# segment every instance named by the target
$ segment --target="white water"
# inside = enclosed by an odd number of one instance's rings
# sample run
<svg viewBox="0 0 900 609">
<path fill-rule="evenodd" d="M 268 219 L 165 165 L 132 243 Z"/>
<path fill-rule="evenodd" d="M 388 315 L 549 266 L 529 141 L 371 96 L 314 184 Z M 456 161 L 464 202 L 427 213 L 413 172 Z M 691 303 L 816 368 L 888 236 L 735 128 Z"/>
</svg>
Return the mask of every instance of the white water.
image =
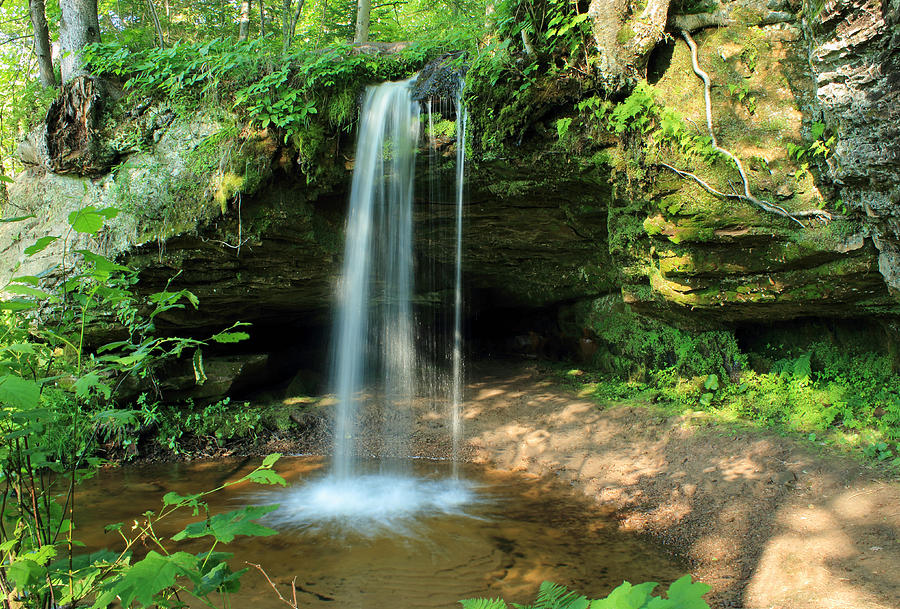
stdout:
<svg viewBox="0 0 900 609">
<path fill-rule="evenodd" d="M 420 127 L 418 105 L 411 99 L 411 80 L 369 87 L 362 110 L 350 199 L 344 260 L 339 290 L 334 342 L 333 385 L 337 399 L 333 464 L 329 476 L 285 491 L 273 519 L 302 526 L 335 525 L 368 535 L 388 529 L 398 533 L 409 527 L 412 516 L 439 513 L 458 513 L 475 498 L 471 486 L 459 479 L 458 464 L 462 432 L 462 227 L 466 114 L 457 96 L 457 132 L 455 272 L 451 365 L 452 373 L 449 396 L 453 459 L 453 480 L 428 480 L 412 477 L 409 463 L 412 404 L 416 394 L 417 355 L 412 308 L 413 282 L 413 208 L 415 157 Z M 361 441 L 368 438 L 367 448 L 372 446 L 373 428 L 360 433 L 363 418 L 368 426 L 380 419 L 378 450 L 379 474 L 365 472 L 360 462 L 365 453 Z M 427 389 L 443 391 L 446 396 L 446 384 Z M 429 126 L 432 120 L 429 103 Z"/>
<path fill-rule="evenodd" d="M 365 536 L 373 536 L 385 533 L 414 534 L 414 522 L 417 517 L 452 514 L 464 515 L 464 509 L 475 501 L 475 485 L 456 479 L 422 479 L 407 475 L 376 474 L 370 475 L 365 474 L 343 479 L 329 477 L 310 482 L 302 486 L 285 489 L 276 489 L 259 497 L 267 502 L 278 502 L 279 509 L 266 517 L 266 522 L 277 528 L 296 528 L 315 529 L 326 527 Z"/>
<path fill-rule="evenodd" d="M 462 101 L 462 86 L 459 86 L 456 98 L 456 132 L 457 136 L 456 147 L 456 246 L 455 269 L 453 345 L 452 358 L 452 387 L 450 403 L 450 416 L 452 440 L 453 475 L 457 479 L 460 454 L 460 446 L 463 435 L 462 403 L 463 383 L 462 348 L 462 268 L 463 214 L 465 175 L 465 158 L 467 113 Z"/>
<path fill-rule="evenodd" d="M 361 392 L 367 382 L 381 381 L 386 402 L 382 411 L 382 456 L 406 456 L 408 452 L 409 409 L 415 392 L 414 374 L 415 352 L 413 341 L 411 302 L 412 286 L 412 210 L 414 162 L 419 129 L 419 106 L 410 99 L 410 80 L 368 87 L 362 111 L 351 191 L 346 241 L 335 332 L 334 388 L 338 402 L 336 418 L 333 475 L 339 479 L 347 479 L 355 473 L 355 461 L 359 452 L 357 433 L 360 413 L 366 404 Z M 381 370 L 380 379 L 366 374 L 370 366 Z"/>
</svg>

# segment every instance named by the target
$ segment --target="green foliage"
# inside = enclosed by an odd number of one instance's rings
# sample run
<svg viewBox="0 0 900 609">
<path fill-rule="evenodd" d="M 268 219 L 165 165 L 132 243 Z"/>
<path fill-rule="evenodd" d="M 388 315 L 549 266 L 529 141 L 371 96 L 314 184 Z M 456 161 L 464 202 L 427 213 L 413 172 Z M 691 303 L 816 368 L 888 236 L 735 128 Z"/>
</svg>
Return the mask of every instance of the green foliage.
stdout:
<svg viewBox="0 0 900 609">
<path fill-rule="evenodd" d="M 768 347 L 762 352 L 742 351 L 732 333 L 725 331 L 690 333 L 636 314 L 614 302 L 598 300 L 586 322 L 599 347 L 593 359 L 593 368 L 599 373 L 591 390 L 598 397 L 609 399 L 644 396 L 683 409 L 704 409 L 727 419 L 742 418 L 764 425 L 798 432 L 814 441 L 855 448 L 873 460 L 900 466 L 900 376 L 892 370 L 890 354 L 871 351 L 871 347 L 841 345 L 819 340 L 804 344 L 802 348 Z"/>
<path fill-rule="evenodd" d="M 577 4 L 563 0 L 504 0 L 497 3 L 490 17 L 491 29 L 486 41 L 470 59 L 465 91 L 476 150 L 495 153 L 506 146 L 519 141 L 527 128 L 539 119 L 564 93 L 560 83 L 570 78 L 580 78 L 591 72 L 589 50 L 591 43 L 590 21 L 586 12 L 581 12 Z"/>
<path fill-rule="evenodd" d="M 161 445 L 177 454 L 185 451 L 184 441 L 188 438 L 199 439 L 217 444 L 237 438 L 255 440 L 262 427 L 265 413 L 263 408 L 244 402 L 232 405 L 230 398 L 226 398 L 202 407 L 194 407 L 192 400 L 175 408 L 158 409 L 147 415 L 157 426 L 157 440 Z"/>
<path fill-rule="evenodd" d="M 595 363 L 601 370 L 622 377 L 644 377 L 649 372 L 671 369 L 677 374 L 683 377 L 714 374 L 723 379 L 746 366 L 746 357 L 741 353 L 732 334 L 721 331 L 712 331 L 697 333 L 687 332 L 653 319 L 635 314 L 619 303 L 599 300 L 594 305 L 588 322 L 592 331 L 597 337 L 600 348 L 595 357 Z"/>
<path fill-rule="evenodd" d="M 800 180 L 807 176 L 811 176 L 810 164 L 829 159 L 832 155 L 837 139 L 836 135 L 829 133 L 827 126 L 820 122 L 815 122 L 811 127 L 811 136 L 813 140 L 809 145 L 801 145 L 790 143 L 786 145 L 789 156 L 800 164 L 800 168 L 795 173 L 795 179 Z"/>
<path fill-rule="evenodd" d="M 508 605 L 503 600 L 498 598 L 499 599 L 466 599 L 459 601 L 463 609 L 507 609 Z"/>
<path fill-rule="evenodd" d="M 587 609 L 591 602 L 584 596 L 568 590 L 565 586 L 545 581 L 540 586 L 535 602 L 531 605 L 520 608 L 523 609 Z M 600 603 L 604 601 L 594 601 Z"/>
<path fill-rule="evenodd" d="M 584 596 L 568 590 L 563 586 L 549 582 L 542 582 L 535 603 L 528 605 L 513 604 L 516 609 L 709 609 L 708 604 L 702 598 L 712 587 L 699 582 L 693 582 L 688 574 L 670 584 L 665 597 L 653 595 L 653 591 L 659 584 L 652 582 L 634 585 L 626 581 L 616 588 L 607 596 L 601 599 L 590 600 Z M 508 606 L 500 599 L 469 599 L 460 601 L 463 609 L 504 609 Z"/>
<path fill-rule="evenodd" d="M 658 110 L 653 87 L 642 81 L 625 100 L 614 108 L 610 116 L 609 127 L 613 132 L 620 135 L 627 130 L 641 133 L 645 133 L 651 129 Z"/>
<path fill-rule="evenodd" d="M 758 103 L 756 97 L 751 94 L 748 85 L 744 80 L 739 84 L 728 84 L 727 88 L 730 95 L 737 100 L 740 104 L 744 106 L 751 115 L 755 114 Z"/>
<path fill-rule="evenodd" d="M 350 131 L 357 119 L 357 100 L 366 84 L 409 77 L 430 59 L 446 50 L 444 38 L 414 44 L 397 53 L 378 55 L 354 52 L 352 46 L 342 43 L 318 49 L 307 48 L 285 56 L 271 50 L 260 40 L 237 43 L 223 38 L 201 43 L 180 44 L 163 49 L 155 48 L 132 50 L 116 42 L 90 45 L 83 54 L 92 71 L 125 79 L 124 87 L 134 101 L 147 98 L 163 100 L 181 113 L 193 112 L 200 105 L 225 107 L 256 128 L 275 134 L 283 143 L 292 145 L 299 153 L 301 167 L 311 180 L 319 176 L 325 141 L 344 131 Z M 214 155 L 217 167 L 213 168 L 203 151 L 198 149 L 197 160 L 202 174 L 221 169 L 223 154 Z M 214 150 L 221 140 L 216 138 L 205 146 Z M 242 183 L 237 190 L 247 187 Z"/>
<path fill-rule="evenodd" d="M 145 515 L 148 524 L 119 555 L 96 554 L 86 558 L 74 557 L 74 497 L 79 481 L 93 474 L 102 461 L 95 456 L 99 441 L 125 435 L 146 413 L 119 408 L 117 391 L 127 376 L 150 377 L 159 363 L 205 344 L 202 340 L 156 336 L 154 319 L 165 312 L 199 303 L 191 292 L 167 288 L 143 301 L 131 291 L 137 275 L 130 269 L 90 250 L 68 250 L 75 234 L 100 235 L 106 221 L 116 216 L 118 209 L 87 206 L 68 215 L 69 230 L 63 235 L 45 237 L 25 250 L 32 256 L 61 241 L 64 245 L 59 261 L 81 259 L 77 265 L 63 265 L 61 282 L 53 287 L 37 276 L 14 277 L 5 289 L 15 297 L 2 302 L 0 317 L 0 486 L 0 582 L 12 581 L 16 589 L 4 593 L 28 600 L 28 607 L 49 607 L 52 603 L 71 604 L 96 595 L 98 608 L 118 596 L 147 605 L 168 598 L 175 581 L 184 577 L 196 582 L 194 592 L 203 598 L 233 581 L 221 566 L 214 574 L 208 570 L 224 562 L 189 559 L 181 553 L 150 556 L 132 565 L 128 549 L 135 540 L 151 535 L 155 515 Z M 85 349 L 86 328 L 99 320 L 116 322 L 125 337 L 90 352 Z M 268 462 L 244 481 L 279 482 Z M 211 340 L 234 343 L 247 335 L 231 330 L 245 324 L 236 324 Z M 251 511 L 229 517 L 231 523 L 242 522 L 241 531 L 261 533 L 245 521 L 258 514 Z M 182 506 L 179 501 L 160 517 Z"/>
<path fill-rule="evenodd" d="M 217 542 L 229 543 L 237 536 L 268 536 L 276 534 L 276 531 L 258 524 L 253 521 L 277 509 L 277 505 L 269 506 L 252 506 L 216 515 L 205 521 L 190 524 L 182 531 L 171 537 L 175 541 L 186 539 L 193 539 L 208 536 L 213 537 Z"/>
</svg>

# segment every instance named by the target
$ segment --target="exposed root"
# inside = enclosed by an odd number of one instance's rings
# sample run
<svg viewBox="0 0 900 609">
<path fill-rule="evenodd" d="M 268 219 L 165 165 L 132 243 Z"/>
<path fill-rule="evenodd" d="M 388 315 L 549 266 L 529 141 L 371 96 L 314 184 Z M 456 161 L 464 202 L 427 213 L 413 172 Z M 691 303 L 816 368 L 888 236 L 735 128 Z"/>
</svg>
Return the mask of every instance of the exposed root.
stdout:
<svg viewBox="0 0 900 609">
<path fill-rule="evenodd" d="M 708 74 L 699 67 L 697 47 L 695 42 L 688 31 L 682 29 L 681 34 L 691 50 L 692 63 L 695 74 L 703 81 L 707 128 L 714 149 L 733 161 L 741 178 L 744 194 L 730 194 L 719 191 L 693 173 L 681 170 L 665 163 L 660 164 L 681 176 L 691 178 L 707 191 L 719 197 L 743 200 L 751 203 L 764 211 L 785 217 L 805 227 L 799 218 L 816 218 L 826 222 L 833 220 L 836 216 L 824 210 L 816 209 L 797 212 L 791 212 L 774 203 L 757 198 L 751 193 L 749 181 L 741 162 L 734 154 L 719 145 L 713 127 L 711 101 L 711 82 Z"/>
</svg>

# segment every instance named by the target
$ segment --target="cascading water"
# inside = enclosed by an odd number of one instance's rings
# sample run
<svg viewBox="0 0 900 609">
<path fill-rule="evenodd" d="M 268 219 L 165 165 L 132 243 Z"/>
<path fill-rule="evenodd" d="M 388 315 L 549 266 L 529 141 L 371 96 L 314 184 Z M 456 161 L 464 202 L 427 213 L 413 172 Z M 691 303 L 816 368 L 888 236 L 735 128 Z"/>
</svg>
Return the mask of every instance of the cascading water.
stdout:
<svg viewBox="0 0 900 609">
<path fill-rule="evenodd" d="M 381 367 L 386 406 L 383 410 L 382 456 L 406 457 L 409 409 L 414 393 L 415 348 L 413 342 L 411 302 L 412 290 L 412 208 L 415 154 L 419 129 L 419 105 L 411 100 L 409 80 L 368 88 L 362 112 L 351 191 L 346 243 L 339 295 L 335 348 L 334 385 L 338 402 L 336 419 L 333 473 L 338 478 L 349 478 L 355 471 L 353 463 L 358 451 L 357 430 L 365 383 L 367 362 Z"/>
<path fill-rule="evenodd" d="M 454 304 L 454 318 L 452 364 L 452 388 L 450 404 L 450 414 L 452 441 L 453 475 L 458 479 L 458 465 L 460 457 L 460 445 L 463 433 L 462 424 L 462 399 L 463 379 L 462 356 L 462 245 L 465 174 L 465 158 L 467 117 L 466 109 L 462 102 L 462 82 L 457 90 L 456 101 L 456 132 L 457 136 L 456 149 L 456 242 Z"/>
<path fill-rule="evenodd" d="M 307 484 L 283 499 L 279 519 L 292 518 L 309 526 L 328 521 L 369 535 L 390 525 L 396 533 L 402 529 L 402 521 L 419 512 L 454 512 L 474 499 L 471 487 L 459 479 L 457 464 L 462 434 L 462 291 L 461 278 L 465 113 L 457 95 L 457 150 L 455 214 L 455 271 L 453 279 L 453 324 L 450 344 L 436 350 L 450 353 L 451 381 L 429 389 L 442 391 L 449 402 L 453 458 L 452 480 L 422 480 L 412 477 L 408 458 L 413 403 L 416 398 L 417 363 L 429 369 L 417 355 L 413 309 L 413 211 L 415 156 L 420 131 L 419 104 L 412 99 L 411 80 L 369 87 L 362 110 L 350 199 L 344 260 L 340 283 L 334 337 L 333 385 L 337 401 L 333 463 L 330 476 Z M 378 452 L 377 473 L 360 455 Z M 379 442 L 372 443 L 373 424 L 380 419 Z"/>
</svg>

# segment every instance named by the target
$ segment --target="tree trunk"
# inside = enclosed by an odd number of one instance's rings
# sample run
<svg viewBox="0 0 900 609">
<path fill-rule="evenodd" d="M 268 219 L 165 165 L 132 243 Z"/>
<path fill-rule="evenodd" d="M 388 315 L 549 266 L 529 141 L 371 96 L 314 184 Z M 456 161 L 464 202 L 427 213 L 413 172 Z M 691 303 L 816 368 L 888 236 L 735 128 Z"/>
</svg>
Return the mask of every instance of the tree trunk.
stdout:
<svg viewBox="0 0 900 609">
<path fill-rule="evenodd" d="M 264 38 L 266 31 L 266 11 L 265 7 L 264 0 L 259 0 L 258 3 L 259 7 L 260 19 L 260 38 Z"/>
<path fill-rule="evenodd" d="M 239 41 L 247 41 L 249 34 L 251 4 L 251 0 L 242 0 L 239 27 Z"/>
<path fill-rule="evenodd" d="M 165 40 L 162 28 L 160 22 L 153 0 L 145 0 L 149 9 L 151 18 L 158 38 L 158 43 L 161 49 L 165 47 Z"/>
<path fill-rule="evenodd" d="M 358 5 L 354 43 L 364 43 L 368 41 L 371 6 L 371 0 L 358 0 Z"/>
<path fill-rule="evenodd" d="M 41 84 L 45 87 L 55 87 L 57 83 L 53 67 L 48 26 L 45 14 L 45 0 L 29 0 L 29 5 L 34 37 L 34 48 L 38 61 Z"/>
<path fill-rule="evenodd" d="M 643 77 L 651 50 L 666 37 L 664 31 L 667 22 L 670 0 L 649 0 L 644 10 L 638 15 L 629 15 L 629 4 L 624 0 L 591 0 L 588 11 L 597 48 L 600 54 L 600 72 L 604 77 L 609 87 L 613 89 L 624 87 L 630 79 Z"/>
<path fill-rule="evenodd" d="M 101 80 L 81 74 L 62 87 L 60 94 L 49 106 L 42 136 L 45 140 L 49 167 L 55 174 L 98 175 L 106 173 L 116 160 L 117 153 L 105 144 L 101 130 L 104 107 L 108 95 Z"/>
<path fill-rule="evenodd" d="M 296 10 L 291 15 L 291 0 L 284 0 L 283 11 L 282 39 L 283 43 L 282 49 L 285 54 L 289 51 L 294 36 L 296 32 L 296 28 L 306 0 L 297 0 Z"/>
<path fill-rule="evenodd" d="M 60 40 L 62 55 L 60 62 L 63 83 L 67 83 L 77 76 L 85 73 L 80 53 L 86 45 L 100 41 L 100 32 L 97 8 L 97 0 L 60 0 L 61 17 L 60 24 Z"/>
</svg>

